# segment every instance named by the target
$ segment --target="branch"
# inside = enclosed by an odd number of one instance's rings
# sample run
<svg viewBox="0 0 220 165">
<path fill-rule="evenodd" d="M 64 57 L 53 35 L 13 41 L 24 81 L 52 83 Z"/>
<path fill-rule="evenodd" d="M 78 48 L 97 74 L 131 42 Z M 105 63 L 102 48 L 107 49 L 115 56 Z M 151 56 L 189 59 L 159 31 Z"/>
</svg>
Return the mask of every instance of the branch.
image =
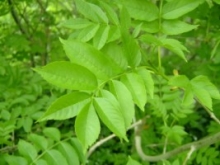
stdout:
<svg viewBox="0 0 220 165">
<path fill-rule="evenodd" d="M 138 130 L 138 127 L 135 127 L 136 136 L 135 137 L 135 146 L 138 153 L 141 158 L 145 161 L 155 162 L 158 161 L 165 160 L 171 157 L 179 154 L 192 148 L 195 150 L 199 149 L 205 146 L 213 144 L 219 141 L 220 141 L 220 132 L 217 133 L 211 136 L 204 138 L 200 140 L 183 145 L 173 150 L 166 153 L 154 156 L 150 156 L 145 154 L 142 149 L 141 144 L 141 138 L 140 134 Z"/>
<path fill-rule="evenodd" d="M 114 134 L 112 134 L 107 137 L 103 139 L 102 139 L 94 144 L 95 145 L 91 146 L 87 154 L 87 157 L 91 156 L 92 153 L 99 147 L 106 142 L 114 138 L 115 137 L 117 136 Z M 143 120 L 140 120 L 136 122 L 131 125 L 128 129 L 129 130 L 134 128 L 143 123 Z"/>
<path fill-rule="evenodd" d="M 29 39 L 29 35 L 25 28 L 23 27 L 17 14 L 15 10 L 14 5 L 12 1 L 13 0 L 8 0 L 8 4 L 9 4 L 10 11 L 14 20 L 18 26 L 18 27 L 22 34 L 24 34 L 26 37 L 27 38 Z"/>
</svg>

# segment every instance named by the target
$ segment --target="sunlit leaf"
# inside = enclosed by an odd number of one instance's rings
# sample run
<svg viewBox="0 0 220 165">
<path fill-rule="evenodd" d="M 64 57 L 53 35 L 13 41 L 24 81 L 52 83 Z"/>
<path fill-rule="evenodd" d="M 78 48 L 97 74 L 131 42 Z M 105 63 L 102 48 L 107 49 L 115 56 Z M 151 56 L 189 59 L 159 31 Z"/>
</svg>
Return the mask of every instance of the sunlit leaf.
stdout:
<svg viewBox="0 0 220 165">
<path fill-rule="evenodd" d="M 104 124 L 114 133 L 119 137 L 124 139 L 127 140 L 126 134 L 126 130 L 123 116 L 120 110 L 119 103 L 115 105 L 115 98 L 113 101 L 110 97 L 108 98 L 95 98 L 95 108 L 99 116 Z"/>
<path fill-rule="evenodd" d="M 92 97 L 88 94 L 83 92 L 75 92 L 68 94 L 64 95 L 59 98 L 54 102 L 53 102 L 44 114 L 39 120 L 40 121 L 54 119 L 58 120 L 62 120 L 74 117 L 77 115 L 78 115 L 79 111 L 85 107 L 90 101 L 90 97 Z"/>
<path fill-rule="evenodd" d="M 80 18 L 72 18 L 70 19 L 65 21 L 60 24 L 60 26 L 72 29 L 82 29 L 87 27 L 93 24 L 93 23 L 88 20 Z"/>
<path fill-rule="evenodd" d="M 123 82 L 131 93 L 134 101 L 141 110 L 144 111 L 144 107 L 147 101 L 147 95 L 146 88 L 144 82 L 144 81 L 141 77 L 141 76 L 135 73 L 129 73 L 124 76 L 123 76 L 121 81 Z"/>
<path fill-rule="evenodd" d="M 96 88 L 97 86 L 97 81 L 95 76 L 92 72 L 85 68 L 79 65 L 75 64 L 66 61 L 62 61 L 60 62 L 54 62 L 47 65 L 41 68 L 39 68 L 33 69 L 36 71 L 47 81 L 52 84 L 61 88 L 76 90 L 92 90 Z"/>
<path fill-rule="evenodd" d="M 162 27 L 162 31 L 164 34 L 171 35 L 176 35 L 190 31 L 198 27 L 198 25 L 191 25 L 186 23 L 182 21 L 176 20 L 165 20 L 164 22 L 163 20 Z"/>
<path fill-rule="evenodd" d="M 32 133 L 33 134 L 30 134 L 29 138 L 38 148 L 42 150 L 46 150 L 48 146 L 48 142 L 46 138 L 42 136 Z"/>
<path fill-rule="evenodd" d="M 130 91 L 127 88 L 122 82 L 118 81 L 112 81 L 110 85 L 111 85 L 111 90 L 113 94 L 114 94 L 118 101 L 120 105 L 120 111 L 121 111 L 124 118 L 126 128 L 128 128 L 129 127 L 131 123 L 133 118 L 134 118 L 134 114 L 135 110 L 134 109 L 134 105 Z"/>
<path fill-rule="evenodd" d="M 129 156 L 129 157 L 128 161 L 126 165 L 142 165 L 140 163 L 133 159 Z"/>
<path fill-rule="evenodd" d="M 193 10 L 199 6 L 200 4 L 204 2 L 204 0 L 173 0 L 171 1 L 166 3 L 163 7 L 162 13 L 162 17 L 165 19 L 175 19 Z"/>
<path fill-rule="evenodd" d="M 98 30 L 100 26 L 99 24 L 93 24 L 87 27 L 82 29 L 77 35 L 77 39 L 78 39 L 83 42 L 86 42 L 90 40 L 96 35 Z"/>
<path fill-rule="evenodd" d="M 60 142 L 60 135 L 61 137 L 60 132 L 57 128 L 53 127 L 45 127 L 43 130 L 44 135 L 58 142 L 59 140 Z"/>
<path fill-rule="evenodd" d="M 95 36 L 93 39 L 93 45 L 98 49 L 100 49 L 106 44 L 108 37 L 110 26 L 106 25 L 108 26 L 100 26 L 100 27 Z"/>
<path fill-rule="evenodd" d="M 30 160 L 34 160 L 37 156 L 38 155 L 37 152 L 36 148 L 31 144 L 30 143 L 25 141 L 21 139 L 20 139 L 18 143 L 18 150 L 20 154 L 24 156 L 29 158 Z"/>
<path fill-rule="evenodd" d="M 65 158 L 58 150 L 52 149 L 51 150 L 47 150 L 44 156 L 48 163 L 49 164 L 58 165 L 62 165 L 60 164 L 64 165 L 68 165 L 68 164 Z"/>
<path fill-rule="evenodd" d="M 85 150 L 94 143 L 97 139 L 99 135 L 100 131 L 100 123 L 97 115 L 93 106 L 94 105 L 87 105 L 79 114 L 76 119 L 75 126 L 76 134 L 79 139 L 83 145 Z"/>
</svg>

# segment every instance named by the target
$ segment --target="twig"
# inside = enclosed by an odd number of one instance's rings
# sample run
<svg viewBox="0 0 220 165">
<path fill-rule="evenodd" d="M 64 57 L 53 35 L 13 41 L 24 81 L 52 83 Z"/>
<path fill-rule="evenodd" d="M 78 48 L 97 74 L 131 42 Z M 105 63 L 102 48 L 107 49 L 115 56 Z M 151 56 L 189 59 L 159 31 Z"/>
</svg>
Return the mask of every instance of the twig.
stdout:
<svg viewBox="0 0 220 165">
<path fill-rule="evenodd" d="M 117 136 L 114 134 L 112 134 L 110 135 L 109 136 L 105 138 L 100 140 L 101 141 L 96 142 L 92 147 L 91 146 L 87 154 L 87 157 L 91 156 L 91 155 L 96 149 L 97 148 L 101 146 L 101 145 L 115 137 Z M 142 124 L 143 123 L 143 119 L 141 120 L 140 120 L 132 124 L 128 129 L 129 130 L 135 128 L 137 126 Z"/>
<path fill-rule="evenodd" d="M 196 150 L 193 145 L 192 145 L 190 150 L 187 154 L 186 158 L 183 163 L 183 165 L 186 165 L 188 160 L 189 160 L 194 151 Z"/>
<path fill-rule="evenodd" d="M 205 146 L 213 144 L 219 141 L 220 141 L 220 132 L 213 135 L 200 140 L 183 145 L 173 150 L 166 153 L 154 156 L 150 156 L 145 154 L 142 149 L 141 144 L 141 137 L 139 133 L 137 132 L 139 132 L 137 127 L 135 127 L 136 136 L 135 137 L 135 146 L 138 153 L 141 158 L 145 161 L 155 162 L 163 160 L 165 160 L 171 157 L 179 154 L 185 151 L 190 149 L 190 148 L 194 147 L 195 151 L 196 150 Z"/>
</svg>

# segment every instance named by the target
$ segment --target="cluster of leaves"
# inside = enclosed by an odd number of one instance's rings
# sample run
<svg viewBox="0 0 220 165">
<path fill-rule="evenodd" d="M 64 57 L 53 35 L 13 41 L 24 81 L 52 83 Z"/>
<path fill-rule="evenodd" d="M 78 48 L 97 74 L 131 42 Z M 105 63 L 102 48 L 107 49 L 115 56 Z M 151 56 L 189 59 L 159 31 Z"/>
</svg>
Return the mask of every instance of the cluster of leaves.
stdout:
<svg viewBox="0 0 220 165">
<path fill-rule="evenodd" d="M 219 56 L 220 43 L 218 30 L 220 25 L 212 15 L 219 11 L 219 0 L 165 0 L 156 1 L 146 0 L 128 0 L 112 1 L 90 0 L 74 0 L 75 6 L 74 17 L 61 23 L 58 30 L 54 25 L 68 15 L 60 6 L 55 11 L 55 6 L 48 3 L 44 4 L 41 0 L 31 1 L 24 0 L 20 3 L 16 4 L 9 0 L 9 3 L 1 2 L 5 6 L 0 9 L 6 16 L 10 11 L 21 33 L 12 36 L 7 44 L 13 44 L 9 51 L 3 44 L 13 31 L 7 32 L 0 40 L 0 45 L 3 45 L 2 53 L 9 52 L 5 55 L 9 59 L 26 61 L 28 57 L 32 66 L 39 63 L 32 58 L 38 58 L 45 64 L 49 56 L 52 60 L 60 58 L 53 53 L 63 54 L 59 47 L 61 43 L 69 61 L 57 61 L 35 69 L 46 81 L 62 90 L 51 96 L 50 87 L 33 72 L 22 69 L 23 65 L 13 66 L 4 61 L 0 69 L 1 110 L 0 127 L 0 143 L 4 150 L 7 146 L 15 147 L 15 151 L 9 151 L 1 157 L 1 164 L 97 164 L 104 164 L 108 163 L 134 165 L 144 164 L 149 165 L 151 162 L 142 162 L 140 156 L 132 150 L 135 133 L 126 134 L 134 119 L 142 119 L 147 117 L 147 121 L 140 130 L 143 144 L 143 150 L 152 155 L 160 154 L 196 139 L 200 139 L 208 133 L 219 132 L 219 125 L 212 121 L 208 115 L 204 115 L 207 111 L 216 121 L 220 114 L 214 110 L 219 106 L 220 95 L 218 88 L 214 84 L 220 82 L 217 74 L 219 70 Z M 113 141 L 111 146 L 125 146 L 125 151 L 119 150 L 121 158 L 117 163 L 114 159 L 104 162 L 113 147 L 93 154 L 92 158 L 86 162 L 85 153 L 100 137 L 108 135 L 102 132 L 107 130 L 100 124 L 102 123 L 122 141 L 130 141 L 128 145 Z M 205 148 L 192 154 L 187 164 L 218 164 L 218 144 L 213 147 Z M 182 164 L 187 156 L 183 153 L 171 160 L 164 160 L 162 164 L 173 165 Z M 60 130 L 50 127 L 50 122 L 46 120 L 65 120 Z M 74 118 L 76 138 L 71 138 L 72 134 L 69 128 L 73 125 L 67 119 Z M 61 39 L 57 50 L 58 36 L 64 37 L 64 27 L 71 33 L 67 39 Z M 17 11 L 28 4 L 33 4 L 28 10 Z M 37 21 L 39 13 L 42 24 L 35 26 Z M 14 14 L 20 17 L 20 23 L 16 21 Z M 36 5 L 40 6 L 40 11 L 36 12 Z M 49 108 L 43 114 L 43 110 L 50 104 Z M 10 26 L 8 22 L 4 22 L 4 26 Z M 27 12 L 31 17 L 26 18 Z M 33 124 L 36 119 L 39 123 Z M 31 25 L 28 20 L 33 20 Z M 132 158 L 125 154 L 131 154 Z M 207 17 L 203 16 L 205 11 Z M 59 97 L 61 93 L 66 93 Z M 51 123 L 56 125 L 56 121 Z M 56 97 L 58 98 L 51 104 Z"/>
</svg>

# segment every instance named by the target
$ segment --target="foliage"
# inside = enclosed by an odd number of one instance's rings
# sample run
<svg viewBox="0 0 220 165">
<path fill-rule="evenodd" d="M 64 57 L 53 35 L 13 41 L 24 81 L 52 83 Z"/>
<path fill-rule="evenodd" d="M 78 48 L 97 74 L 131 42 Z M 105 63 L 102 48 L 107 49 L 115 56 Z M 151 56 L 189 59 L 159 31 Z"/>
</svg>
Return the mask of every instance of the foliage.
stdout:
<svg viewBox="0 0 220 165">
<path fill-rule="evenodd" d="M 0 159 L 1 164 L 115 164 L 159 164 L 175 165 L 184 164 L 218 164 L 219 148 L 218 139 L 211 140 L 218 135 L 220 122 L 218 109 L 220 97 L 218 84 L 220 80 L 218 76 L 220 59 L 219 50 L 219 18 L 215 16 L 219 9 L 219 2 L 215 0 L 181 0 L 177 1 L 131 0 L 110 1 L 90 0 L 74 0 L 74 17 L 70 17 L 69 7 L 63 10 L 62 6 L 68 6 L 68 1 L 57 6 L 47 1 L 34 0 L 15 3 L 11 0 L 0 2 L 4 5 L 1 9 L 3 17 L 9 21 L 1 24 L 7 27 L 13 25 L 11 29 L 5 32 L 0 38 L 1 52 L 5 55 L 1 59 L 0 76 L 1 103 L 0 133 L 1 152 L 5 152 Z M 178 147 L 183 147 L 187 142 L 189 146 L 187 152 L 176 153 L 174 157 L 162 157 Z M 199 140 L 208 135 L 208 133 L 215 134 L 202 143 L 191 142 Z M 111 132 L 119 138 L 113 139 Z M 209 145 L 215 142 L 213 146 L 200 146 L 205 144 Z M 16 24 L 11 22 L 10 13 Z M 40 18 L 42 24 L 36 24 Z M 141 148 L 137 145 L 142 140 Z M 12 38 L 11 32 L 16 33 Z M 41 9 L 35 8 L 37 4 Z M 12 44 L 10 49 L 6 46 Z M 42 81 L 41 77 L 49 83 Z M 147 155 L 160 155 L 155 157 Z M 1 27 L 1 31 L 7 28 Z M 35 68 L 31 71 L 30 66 Z"/>
</svg>

